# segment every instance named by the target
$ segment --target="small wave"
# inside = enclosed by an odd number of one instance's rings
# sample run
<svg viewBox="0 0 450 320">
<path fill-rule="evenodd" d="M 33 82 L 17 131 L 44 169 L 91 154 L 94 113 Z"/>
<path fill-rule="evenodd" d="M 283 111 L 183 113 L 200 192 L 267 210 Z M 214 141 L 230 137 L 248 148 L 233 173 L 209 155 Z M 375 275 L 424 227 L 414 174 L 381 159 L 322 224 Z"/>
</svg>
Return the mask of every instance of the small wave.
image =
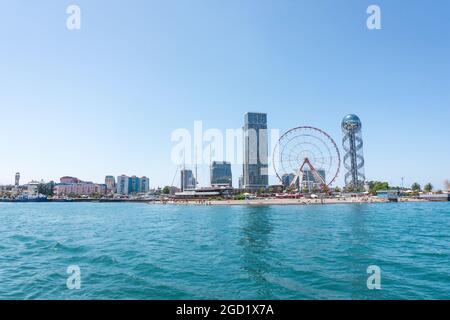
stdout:
<svg viewBox="0 0 450 320">
<path fill-rule="evenodd" d="M 430 257 L 439 257 L 437 258 L 445 257 L 449 257 L 449 253 L 448 252 L 430 251 L 418 251 L 417 254 Z"/>
<path fill-rule="evenodd" d="M 37 237 L 25 235 L 16 235 L 18 234 L 11 236 L 10 239 L 11 239 L 26 243 L 27 242 L 35 241 Z"/>
<path fill-rule="evenodd" d="M 49 246 L 48 245 L 48 249 L 55 251 L 59 251 L 71 253 L 81 253 L 87 251 L 87 248 L 86 248 L 82 246 L 73 246 L 62 244 L 62 243 L 57 241 Z"/>
<path fill-rule="evenodd" d="M 118 263 L 118 261 L 116 257 L 107 255 L 101 255 L 96 257 L 90 258 L 90 261 L 95 264 L 116 264 Z"/>
</svg>

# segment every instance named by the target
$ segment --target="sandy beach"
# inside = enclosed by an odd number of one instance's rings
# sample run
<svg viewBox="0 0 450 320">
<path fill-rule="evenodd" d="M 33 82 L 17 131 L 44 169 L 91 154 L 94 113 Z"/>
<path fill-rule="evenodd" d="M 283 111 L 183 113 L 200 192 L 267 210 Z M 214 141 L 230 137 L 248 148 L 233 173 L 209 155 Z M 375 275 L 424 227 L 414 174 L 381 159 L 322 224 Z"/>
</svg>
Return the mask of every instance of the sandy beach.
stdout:
<svg viewBox="0 0 450 320">
<path fill-rule="evenodd" d="M 164 204 L 187 205 L 211 205 L 215 206 L 236 205 L 261 206 L 276 205 L 314 205 L 337 204 L 355 204 L 378 203 L 388 203 L 387 199 L 375 197 L 369 197 L 364 197 L 333 198 L 319 199 L 311 199 L 307 198 L 293 199 L 278 199 L 274 198 L 241 200 L 210 200 L 212 201 L 204 200 L 188 200 L 169 201 Z M 426 200 L 410 198 L 400 198 L 398 202 L 425 202 Z"/>
</svg>

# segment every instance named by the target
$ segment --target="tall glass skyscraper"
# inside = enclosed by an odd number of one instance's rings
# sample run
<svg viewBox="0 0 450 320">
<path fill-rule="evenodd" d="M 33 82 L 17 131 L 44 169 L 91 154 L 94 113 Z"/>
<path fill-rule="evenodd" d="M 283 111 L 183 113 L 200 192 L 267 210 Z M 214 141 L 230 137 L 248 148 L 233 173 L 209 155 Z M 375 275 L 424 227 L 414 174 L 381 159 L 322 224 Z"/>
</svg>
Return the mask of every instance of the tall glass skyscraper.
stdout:
<svg viewBox="0 0 450 320">
<path fill-rule="evenodd" d="M 210 171 L 211 180 L 210 182 L 212 186 L 217 185 L 225 185 L 231 187 L 232 187 L 232 178 L 231 163 L 227 162 L 225 162 L 213 161 L 211 167 L 211 173 Z"/>
<path fill-rule="evenodd" d="M 243 174 L 243 188 L 251 190 L 256 190 L 268 187 L 268 143 L 267 120 L 267 114 L 263 113 L 253 113 L 249 112 L 244 115 L 243 140 L 244 155 Z"/>
</svg>

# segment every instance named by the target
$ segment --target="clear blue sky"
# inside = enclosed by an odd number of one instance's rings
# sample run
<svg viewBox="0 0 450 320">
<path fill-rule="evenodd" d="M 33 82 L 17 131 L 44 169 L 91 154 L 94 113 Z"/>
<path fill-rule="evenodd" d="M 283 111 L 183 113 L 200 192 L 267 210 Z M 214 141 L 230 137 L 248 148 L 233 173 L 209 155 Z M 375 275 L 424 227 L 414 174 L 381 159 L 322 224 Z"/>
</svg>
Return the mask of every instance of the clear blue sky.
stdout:
<svg viewBox="0 0 450 320">
<path fill-rule="evenodd" d="M 307 1 L 232 0 L 106 1 L 100 0 L 44 1 L 2 0 L 0 8 L 0 130 L 2 141 L 0 164 L 0 184 L 12 183 L 15 171 L 21 171 L 24 182 L 34 179 L 57 180 L 65 174 L 102 183 L 106 174 L 148 175 L 152 187 L 171 183 L 175 170 L 170 158 L 172 146 L 171 133 L 176 128 L 192 129 L 195 120 L 202 120 L 206 128 L 240 128 L 245 111 L 268 112 L 269 127 L 284 130 L 301 125 L 314 125 L 330 133 L 340 145 L 340 120 L 348 113 L 357 113 L 363 121 L 367 178 L 399 184 L 403 175 L 406 184 L 431 182 L 440 189 L 444 179 L 450 179 L 450 18 L 450 2 L 446 0 L 420 1 L 311 0 Z M 70 4 L 80 5 L 82 12 L 82 25 L 79 31 L 66 30 L 66 7 Z M 382 12 L 382 30 L 371 31 L 366 28 L 366 9 L 371 4 L 380 5 Z M 207 168 L 200 168 L 200 182 L 207 182 Z M 233 173 L 236 178 L 242 171 L 235 167 Z"/>
</svg>

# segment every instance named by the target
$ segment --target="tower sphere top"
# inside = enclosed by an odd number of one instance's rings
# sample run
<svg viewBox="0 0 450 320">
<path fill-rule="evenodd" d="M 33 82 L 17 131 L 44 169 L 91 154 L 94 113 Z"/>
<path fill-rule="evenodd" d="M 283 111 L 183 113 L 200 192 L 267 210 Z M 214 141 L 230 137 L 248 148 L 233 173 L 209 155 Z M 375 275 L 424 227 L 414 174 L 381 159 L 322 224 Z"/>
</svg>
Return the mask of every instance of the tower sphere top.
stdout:
<svg viewBox="0 0 450 320">
<path fill-rule="evenodd" d="M 353 114 L 348 114 L 350 115 L 345 116 L 343 120 L 341 125 L 343 130 L 350 132 L 357 131 L 362 128 L 362 124 L 358 116 L 357 116 Z"/>
</svg>

